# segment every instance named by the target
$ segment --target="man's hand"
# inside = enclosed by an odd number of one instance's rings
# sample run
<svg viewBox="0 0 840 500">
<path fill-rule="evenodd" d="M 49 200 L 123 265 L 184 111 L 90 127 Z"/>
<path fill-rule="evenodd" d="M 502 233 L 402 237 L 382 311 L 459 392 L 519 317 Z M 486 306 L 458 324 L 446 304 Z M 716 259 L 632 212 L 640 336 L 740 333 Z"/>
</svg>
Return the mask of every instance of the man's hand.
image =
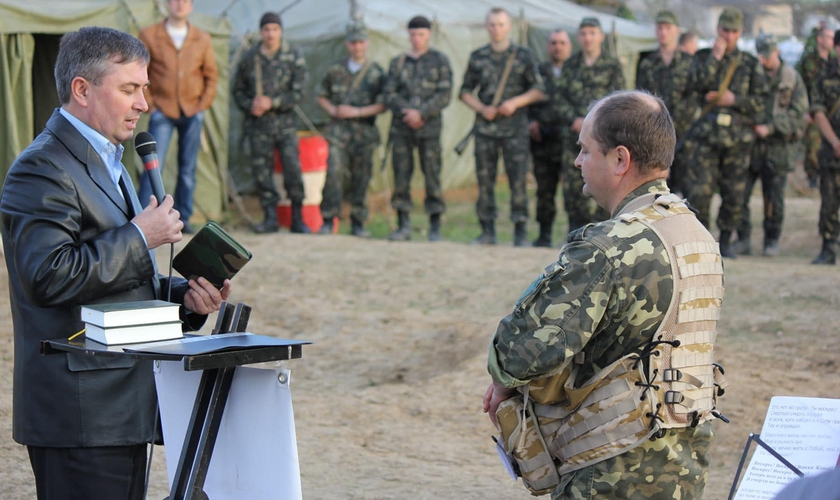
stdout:
<svg viewBox="0 0 840 500">
<path fill-rule="evenodd" d="M 770 131 L 768 126 L 766 125 L 757 125 L 752 129 L 754 129 L 754 133 L 757 137 L 762 139 L 767 137 L 769 135 Z"/>
<path fill-rule="evenodd" d="M 717 37 L 711 51 L 712 56 L 719 61 L 724 57 L 727 46 L 727 41 L 720 37 Z"/>
<path fill-rule="evenodd" d="M 504 117 L 508 117 L 514 114 L 518 108 L 517 108 L 516 104 L 509 99 L 504 101 L 499 105 L 498 109 L 498 113 Z"/>
<path fill-rule="evenodd" d="M 267 111 L 271 109 L 272 103 L 271 98 L 267 96 L 259 96 L 254 98 L 252 102 L 251 112 L 254 116 L 259 117 L 263 115 Z"/>
<path fill-rule="evenodd" d="M 419 110 L 410 108 L 402 110 L 402 122 L 409 126 L 411 129 L 416 130 L 420 128 L 425 124 L 419 111 Z"/>
<path fill-rule="evenodd" d="M 577 117 L 573 122 L 570 128 L 574 133 L 579 134 L 581 130 L 584 119 L 583 117 Z"/>
<path fill-rule="evenodd" d="M 811 113 L 806 113 L 805 116 L 806 125 L 810 125 L 815 122 L 814 121 L 813 116 L 812 117 Z"/>
<path fill-rule="evenodd" d="M 729 89 L 722 93 L 722 94 L 716 91 L 712 91 L 708 92 L 705 96 L 705 100 L 708 102 L 714 102 L 716 105 L 725 107 L 735 105 L 735 95 Z"/>
<path fill-rule="evenodd" d="M 173 208 L 174 200 L 172 196 L 167 194 L 159 207 L 155 196 L 150 196 L 150 201 L 147 207 L 133 218 L 132 222 L 141 230 L 146 240 L 148 249 L 153 249 L 164 244 L 179 242 L 182 238 L 181 230 L 183 226 L 179 212 Z"/>
<path fill-rule="evenodd" d="M 491 106 L 485 106 L 480 113 L 483 118 L 488 121 L 494 121 L 497 116 L 498 112 L 498 108 Z"/>
<path fill-rule="evenodd" d="M 343 119 L 360 118 L 362 113 L 360 108 L 353 106 L 342 104 L 336 107 L 335 117 L 339 119 Z"/>
<path fill-rule="evenodd" d="M 483 412 L 488 413 L 492 422 L 497 429 L 500 429 L 496 418 L 496 412 L 500 403 L 514 396 L 517 392 L 515 389 L 507 388 L 493 382 L 489 386 L 485 394 L 483 402 Z"/>
<path fill-rule="evenodd" d="M 539 122 L 533 121 L 528 124 L 528 130 L 530 138 L 535 142 L 542 142 L 542 137 L 539 126 Z"/>
<path fill-rule="evenodd" d="M 219 310 L 222 302 L 226 301 L 230 295 L 232 290 L 232 285 L 230 280 L 225 280 L 221 290 L 217 289 L 210 282 L 203 278 L 199 277 L 198 279 L 189 281 L 189 288 L 184 296 L 184 305 L 188 310 L 198 314 L 206 315 Z"/>
</svg>

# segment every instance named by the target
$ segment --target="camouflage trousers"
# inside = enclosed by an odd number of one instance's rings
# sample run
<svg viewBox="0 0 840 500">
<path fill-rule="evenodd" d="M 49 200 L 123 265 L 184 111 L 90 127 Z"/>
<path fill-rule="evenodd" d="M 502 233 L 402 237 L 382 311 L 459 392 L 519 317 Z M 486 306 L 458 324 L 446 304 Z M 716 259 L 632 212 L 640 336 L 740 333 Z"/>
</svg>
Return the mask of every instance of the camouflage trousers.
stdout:
<svg viewBox="0 0 840 500">
<path fill-rule="evenodd" d="M 391 201 L 392 206 L 396 211 L 410 212 L 414 206 L 411 197 L 411 179 L 414 169 L 413 149 L 417 147 L 422 172 L 425 180 L 425 199 L 424 206 L 426 214 L 439 214 L 445 212 L 445 205 L 440 181 L 441 167 L 441 149 L 439 136 L 431 137 L 414 137 L 394 134 L 392 138 L 392 161 L 394 173 L 394 191 Z"/>
<path fill-rule="evenodd" d="M 818 225 L 820 234 L 824 240 L 837 241 L 840 234 L 840 220 L 838 220 L 838 210 L 840 210 L 840 169 L 830 169 L 822 167 L 818 170 L 819 176 L 819 185 L 821 200 Z"/>
<path fill-rule="evenodd" d="M 527 131 L 523 131 L 512 137 L 491 137 L 475 134 L 475 150 L 476 172 L 479 190 L 477 205 L 477 214 L 480 221 L 493 221 L 498 217 L 495 196 L 495 187 L 498 169 L 499 153 L 501 149 L 511 194 L 511 211 L 510 218 L 514 223 L 527 221 L 528 215 L 527 196 L 525 183 L 528 165 L 529 147 Z"/>
<path fill-rule="evenodd" d="M 748 170 L 746 177 L 742 211 L 742 220 L 738 230 L 738 239 L 749 239 L 752 228 L 749 205 L 750 200 L 756 181 L 761 180 L 764 213 L 763 226 L 765 239 L 778 239 L 781 234 L 784 216 L 784 193 L 787 177 L 787 171 L 783 168 L 766 163 L 755 166 L 759 162 L 753 161 L 753 165 Z"/>
<path fill-rule="evenodd" d="M 326 177 L 320 209 L 323 217 L 329 219 L 339 216 L 346 188 L 348 199 L 351 205 L 351 218 L 363 223 L 367 218 L 366 196 L 372 173 L 372 165 L 373 155 L 377 144 L 367 141 L 350 141 L 346 143 L 329 137 L 329 152 Z"/>
<path fill-rule="evenodd" d="M 558 185 L 562 177 L 562 164 L 563 142 L 561 137 L 544 137 L 542 142 L 531 141 L 531 151 L 534 167 L 534 174 L 537 184 L 536 220 L 542 225 L 550 225 L 554 222 L 557 210 L 555 199 Z"/>
<path fill-rule="evenodd" d="M 718 229 L 722 232 L 733 232 L 739 228 L 743 217 L 743 202 L 747 172 L 749 167 L 751 148 L 751 143 L 737 143 L 733 146 L 725 147 L 700 140 L 690 145 L 686 144 L 695 163 L 692 167 L 686 168 L 685 185 L 687 198 L 694 208 L 699 211 L 698 218 L 705 227 L 710 228 L 710 207 L 715 187 L 719 190 L 722 201 L 717 220 Z"/>
<path fill-rule="evenodd" d="M 805 149 L 804 171 L 809 179 L 815 175 L 819 167 L 818 152 L 822 140 L 821 135 L 815 123 L 812 123 L 807 126 L 803 140 Z"/>
<path fill-rule="evenodd" d="M 275 148 L 278 149 L 283 170 L 284 188 L 291 202 L 302 202 L 304 195 L 304 188 L 299 157 L 297 132 L 293 130 L 287 130 L 274 132 L 268 131 L 246 131 L 248 138 L 252 162 L 253 176 L 258 192 L 261 206 L 266 210 L 274 210 L 280 199 L 273 177 L 275 166 Z"/>
<path fill-rule="evenodd" d="M 600 207 L 592 200 L 583 194 L 584 181 L 580 170 L 574 164 L 576 158 L 580 151 L 579 145 L 571 145 L 563 151 L 562 175 L 563 187 L 564 207 L 568 215 L 570 232 L 587 224 L 608 219 L 611 215 L 604 209 Z"/>
<path fill-rule="evenodd" d="M 693 428 L 668 430 L 663 438 L 645 442 L 632 450 L 570 474 L 571 478 L 566 484 L 567 476 L 561 477 L 561 486 L 551 493 L 551 500 L 694 500 L 702 497 L 708 474 L 711 445 L 716 434 L 710 421 Z"/>
</svg>

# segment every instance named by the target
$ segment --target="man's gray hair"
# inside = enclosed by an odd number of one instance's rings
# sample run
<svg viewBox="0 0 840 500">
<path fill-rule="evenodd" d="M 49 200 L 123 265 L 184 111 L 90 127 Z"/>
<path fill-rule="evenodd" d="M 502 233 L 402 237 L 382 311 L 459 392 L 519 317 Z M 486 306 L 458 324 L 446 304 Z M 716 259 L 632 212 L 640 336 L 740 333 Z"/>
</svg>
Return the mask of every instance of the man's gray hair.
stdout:
<svg viewBox="0 0 840 500">
<path fill-rule="evenodd" d="M 65 34 L 61 40 L 54 72 L 57 92 L 61 104 L 69 104 L 71 96 L 71 84 L 74 78 L 81 77 L 94 85 L 98 85 L 107 72 L 110 64 L 129 64 L 139 60 L 148 64 L 150 57 L 144 44 L 136 38 L 126 33 L 114 29 L 99 27 L 85 27 L 78 31 Z"/>
<path fill-rule="evenodd" d="M 673 162 L 676 139 L 675 129 L 667 107 L 661 99 L 645 91 L 633 91 L 615 91 L 590 106 L 590 112 L 594 112 L 592 131 L 593 137 L 598 144 L 602 155 L 619 146 L 626 146 L 641 175 L 645 175 L 655 170 L 667 170 Z"/>
</svg>

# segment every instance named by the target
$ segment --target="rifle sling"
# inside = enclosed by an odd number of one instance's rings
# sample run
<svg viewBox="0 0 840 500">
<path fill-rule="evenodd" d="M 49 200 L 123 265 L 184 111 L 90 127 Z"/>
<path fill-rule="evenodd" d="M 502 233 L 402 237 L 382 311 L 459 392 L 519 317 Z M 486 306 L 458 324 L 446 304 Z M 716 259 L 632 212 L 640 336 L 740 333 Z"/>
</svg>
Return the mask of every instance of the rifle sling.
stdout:
<svg viewBox="0 0 840 500">
<path fill-rule="evenodd" d="M 725 75 L 718 89 L 718 98 L 706 104 L 702 110 L 700 116 L 701 118 L 711 111 L 717 104 L 722 94 L 727 91 L 729 86 L 740 63 L 740 56 L 734 58 L 728 67 Z"/>
<path fill-rule="evenodd" d="M 490 105 L 495 108 L 500 102 L 512 69 L 512 67 L 518 51 L 518 46 L 511 46 L 511 53 L 508 57 L 502 74 Z"/>
<path fill-rule="evenodd" d="M 371 65 L 369 58 L 358 72 L 352 82 L 350 87 L 342 100 L 342 104 L 348 104 L 350 95 L 358 88 L 360 84 Z"/>
</svg>

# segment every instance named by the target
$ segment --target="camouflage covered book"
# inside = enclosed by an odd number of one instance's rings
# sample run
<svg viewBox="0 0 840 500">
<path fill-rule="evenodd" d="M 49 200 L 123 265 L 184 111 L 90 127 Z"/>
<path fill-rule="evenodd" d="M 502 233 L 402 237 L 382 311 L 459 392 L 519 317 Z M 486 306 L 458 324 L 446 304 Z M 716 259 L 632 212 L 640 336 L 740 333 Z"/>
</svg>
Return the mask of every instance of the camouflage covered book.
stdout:
<svg viewBox="0 0 840 500">
<path fill-rule="evenodd" d="M 252 257 L 252 254 L 234 239 L 215 222 L 211 221 L 200 229 L 181 251 L 174 258 L 172 267 L 187 279 L 195 279 L 202 276 L 220 289 L 223 285 L 224 280 L 233 278 Z"/>
</svg>

